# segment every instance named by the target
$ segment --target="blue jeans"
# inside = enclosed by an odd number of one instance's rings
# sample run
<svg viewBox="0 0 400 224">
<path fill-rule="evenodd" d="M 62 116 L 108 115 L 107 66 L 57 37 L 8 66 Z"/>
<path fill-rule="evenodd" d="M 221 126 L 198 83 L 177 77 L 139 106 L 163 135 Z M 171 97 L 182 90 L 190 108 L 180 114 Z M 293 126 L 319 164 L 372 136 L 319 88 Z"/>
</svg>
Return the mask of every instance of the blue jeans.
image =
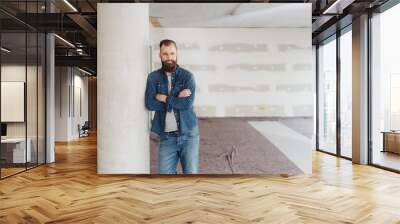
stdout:
<svg viewBox="0 0 400 224">
<path fill-rule="evenodd" d="M 160 174 L 177 174 L 177 164 L 179 160 L 181 163 L 182 169 L 184 174 L 197 174 L 199 170 L 199 135 L 191 136 L 186 135 L 180 136 L 168 135 L 164 138 L 160 139 L 159 154 L 158 170 Z"/>
</svg>

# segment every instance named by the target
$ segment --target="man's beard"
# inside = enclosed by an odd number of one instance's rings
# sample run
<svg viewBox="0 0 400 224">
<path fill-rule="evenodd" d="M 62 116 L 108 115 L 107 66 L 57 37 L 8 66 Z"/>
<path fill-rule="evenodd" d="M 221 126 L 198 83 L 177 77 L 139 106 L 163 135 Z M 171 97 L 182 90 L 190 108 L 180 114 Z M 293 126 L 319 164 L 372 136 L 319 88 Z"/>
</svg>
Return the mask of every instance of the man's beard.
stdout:
<svg viewBox="0 0 400 224">
<path fill-rule="evenodd" d="M 167 72 L 172 73 L 175 71 L 177 63 L 175 63 L 177 62 L 173 60 L 169 60 L 167 64 L 166 60 L 164 63 L 162 60 L 162 67 L 163 71 Z"/>
</svg>

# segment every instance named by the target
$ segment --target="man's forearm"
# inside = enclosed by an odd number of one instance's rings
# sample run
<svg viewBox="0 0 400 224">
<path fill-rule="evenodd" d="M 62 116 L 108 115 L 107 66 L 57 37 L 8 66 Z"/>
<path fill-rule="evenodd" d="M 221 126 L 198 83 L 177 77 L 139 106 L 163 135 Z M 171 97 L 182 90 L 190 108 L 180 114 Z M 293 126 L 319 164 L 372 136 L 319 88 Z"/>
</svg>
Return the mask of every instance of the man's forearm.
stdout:
<svg viewBox="0 0 400 224">
<path fill-rule="evenodd" d="M 165 103 L 166 103 L 167 96 L 162 94 L 156 94 L 155 99 L 160 102 Z"/>
<path fill-rule="evenodd" d="M 165 111 L 166 109 L 166 104 L 159 101 L 154 98 L 156 97 L 146 96 L 145 99 L 145 104 L 147 109 L 154 111 Z"/>
</svg>

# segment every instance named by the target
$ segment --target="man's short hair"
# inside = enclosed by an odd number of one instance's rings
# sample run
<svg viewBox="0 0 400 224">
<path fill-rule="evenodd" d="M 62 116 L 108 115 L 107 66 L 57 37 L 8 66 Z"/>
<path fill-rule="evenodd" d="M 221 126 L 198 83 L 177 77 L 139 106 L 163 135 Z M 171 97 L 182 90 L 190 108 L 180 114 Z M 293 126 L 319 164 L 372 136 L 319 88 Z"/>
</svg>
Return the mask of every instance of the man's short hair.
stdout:
<svg viewBox="0 0 400 224">
<path fill-rule="evenodd" d="M 161 50 L 161 48 L 164 44 L 164 46 L 168 46 L 172 44 L 174 45 L 177 50 L 177 46 L 176 44 L 173 40 L 167 39 L 163 39 L 165 40 L 161 40 L 159 46 Z"/>
</svg>

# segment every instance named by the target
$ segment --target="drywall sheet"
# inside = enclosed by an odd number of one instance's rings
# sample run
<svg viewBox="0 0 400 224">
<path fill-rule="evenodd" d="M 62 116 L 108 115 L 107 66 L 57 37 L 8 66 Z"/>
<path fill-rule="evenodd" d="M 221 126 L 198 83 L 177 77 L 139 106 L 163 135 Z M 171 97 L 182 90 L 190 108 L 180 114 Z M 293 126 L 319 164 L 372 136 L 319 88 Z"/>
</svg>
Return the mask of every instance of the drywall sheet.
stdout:
<svg viewBox="0 0 400 224">
<path fill-rule="evenodd" d="M 150 35 L 152 46 L 152 70 L 160 68 L 161 64 L 159 57 L 159 41 L 163 39 L 172 39 L 178 43 L 178 64 L 192 72 L 195 76 L 197 87 L 195 106 L 200 117 L 246 117 L 250 116 L 263 117 L 275 116 L 286 117 L 304 116 L 313 117 L 313 106 L 314 76 L 312 70 L 311 27 L 253 28 L 190 28 L 152 27 Z M 215 110 L 209 110 L 203 108 L 215 108 Z"/>
</svg>

